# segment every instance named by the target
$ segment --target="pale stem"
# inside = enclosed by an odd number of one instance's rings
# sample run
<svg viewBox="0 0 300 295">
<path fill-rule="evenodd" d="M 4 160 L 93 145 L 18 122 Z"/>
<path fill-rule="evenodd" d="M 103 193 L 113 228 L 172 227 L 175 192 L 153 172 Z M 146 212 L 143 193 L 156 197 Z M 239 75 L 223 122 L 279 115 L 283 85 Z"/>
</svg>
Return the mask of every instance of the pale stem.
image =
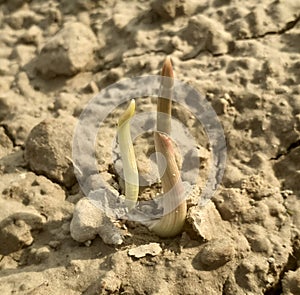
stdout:
<svg viewBox="0 0 300 295">
<path fill-rule="evenodd" d="M 119 119 L 118 124 L 118 138 L 121 158 L 123 166 L 123 171 L 125 183 L 125 204 L 129 210 L 135 207 L 138 198 L 139 188 L 139 183 L 138 172 L 134 150 L 131 136 L 130 131 L 130 121 L 134 114 L 135 110 L 135 100 L 131 100 L 131 101 L 128 107 Z"/>
</svg>

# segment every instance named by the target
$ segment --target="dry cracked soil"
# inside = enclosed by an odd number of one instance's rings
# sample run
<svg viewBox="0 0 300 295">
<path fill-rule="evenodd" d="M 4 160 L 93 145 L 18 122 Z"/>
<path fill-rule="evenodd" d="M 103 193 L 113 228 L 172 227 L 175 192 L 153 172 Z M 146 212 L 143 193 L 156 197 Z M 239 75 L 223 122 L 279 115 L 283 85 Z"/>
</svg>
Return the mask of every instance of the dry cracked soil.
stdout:
<svg viewBox="0 0 300 295">
<path fill-rule="evenodd" d="M 300 294 L 300 44 L 300 0 L 288 0 L 243 1 L 237 0 L 139 0 L 133 1 L 117 0 L 46 0 L 0 0 L 0 295 L 13 294 L 75 294 L 160 294 L 185 295 Z M 200 159 L 199 175 L 192 194 L 188 200 L 188 215 L 183 232 L 174 238 L 161 239 L 139 223 L 119 220 L 105 220 L 110 229 L 118 230 L 119 235 L 116 241 L 102 228 L 102 236 L 90 223 L 79 243 L 69 229 L 73 214 L 86 199 L 75 177 L 72 150 L 74 129 L 85 106 L 94 96 L 110 85 L 123 79 L 146 75 L 157 75 L 167 55 L 171 56 L 177 79 L 193 86 L 213 108 L 224 130 L 227 151 L 224 175 L 216 192 L 205 206 L 198 206 L 197 202 L 205 185 L 211 157 L 211 148 L 205 131 L 191 111 L 175 103 L 172 115 L 185 125 L 195 140 L 198 154 L 182 155 L 193 162 Z M 100 125 L 95 147 L 97 162 L 96 175 L 100 175 L 113 191 L 122 193 L 124 185 L 115 168 L 121 163 L 113 160 L 112 152 L 117 120 L 123 105 L 106 118 Z M 149 172 L 149 156 L 154 150 L 149 132 L 135 139 L 135 148 L 140 172 Z M 160 186 L 150 176 L 145 181 L 150 185 L 141 189 L 141 198 L 148 199 L 154 197 Z M 143 97 L 136 100 L 138 113 L 155 110 L 155 97 Z M 82 217 L 93 223 L 97 212 L 92 208 Z M 181 166 L 188 180 L 195 173 L 188 164 Z M 88 181 L 95 181 L 92 174 Z"/>
</svg>

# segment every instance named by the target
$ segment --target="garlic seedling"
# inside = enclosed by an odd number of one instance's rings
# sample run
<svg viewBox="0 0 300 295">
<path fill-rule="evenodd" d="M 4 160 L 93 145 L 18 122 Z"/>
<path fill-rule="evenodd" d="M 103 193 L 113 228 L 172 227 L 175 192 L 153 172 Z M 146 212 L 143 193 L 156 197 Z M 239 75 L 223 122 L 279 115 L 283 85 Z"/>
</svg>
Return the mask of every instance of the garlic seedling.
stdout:
<svg viewBox="0 0 300 295">
<path fill-rule="evenodd" d="M 167 57 L 163 66 L 162 72 L 161 89 L 161 97 L 158 98 L 157 107 L 157 130 L 154 134 L 154 139 L 156 152 L 164 156 L 165 161 L 158 161 L 158 171 L 164 171 L 161 177 L 162 186 L 164 194 L 162 197 L 163 217 L 158 220 L 153 220 L 145 223 L 153 232 L 162 237 L 172 237 L 180 233 L 184 225 L 187 211 L 186 202 L 184 196 L 185 191 L 177 164 L 174 150 L 172 142 L 169 137 L 171 130 L 171 96 L 173 88 L 173 70 L 171 60 Z M 133 117 L 135 109 L 135 101 L 132 100 L 129 106 L 119 119 L 118 126 L 118 137 L 125 182 L 125 204 L 131 212 L 128 214 L 135 213 L 133 209 L 137 203 L 139 188 L 138 172 L 136 162 L 130 131 L 130 119 Z"/>
<path fill-rule="evenodd" d="M 184 198 L 184 189 L 179 170 L 176 161 L 171 139 L 162 133 L 156 132 L 155 135 L 155 144 L 156 152 L 161 153 L 165 157 L 166 163 L 166 167 L 164 173 L 161 178 L 162 186 L 164 194 L 162 203 L 164 212 L 167 212 L 160 220 L 152 224 L 149 228 L 158 235 L 162 237 L 171 237 L 180 233 L 185 222 L 187 209 L 186 202 Z"/>
<path fill-rule="evenodd" d="M 171 102 L 172 104 L 171 97 L 173 86 L 173 80 L 172 78 L 174 77 L 172 65 L 170 57 L 167 57 L 164 63 L 163 68 L 161 74 L 162 77 L 161 86 L 160 90 L 162 94 L 166 96 L 167 97 L 159 97 L 157 103 L 157 130 L 165 133 L 170 134 L 171 130 Z M 166 77 L 168 78 L 163 78 Z"/>
<path fill-rule="evenodd" d="M 158 235 L 162 237 L 171 237 L 180 233 L 185 221 L 187 210 L 186 202 L 184 198 L 184 188 L 176 161 L 175 154 L 171 139 L 166 135 L 169 135 L 171 131 L 171 97 L 173 85 L 173 70 L 171 61 L 169 57 L 167 57 L 164 63 L 162 71 L 161 93 L 166 95 L 168 97 L 159 97 L 157 105 L 157 131 L 154 136 L 156 153 L 160 153 L 165 157 L 166 163 L 165 171 L 161 178 L 163 191 L 165 195 L 162 203 L 163 203 L 164 216 L 158 221 L 151 225 L 149 228 Z M 157 161 L 159 171 L 162 171 L 161 161 Z M 170 78 L 164 79 L 165 76 Z"/>
<path fill-rule="evenodd" d="M 139 183 L 138 172 L 134 150 L 131 136 L 130 131 L 130 121 L 133 116 L 135 112 L 135 101 L 136 100 L 132 99 L 128 107 L 119 119 L 118 124 L 118 136 L 119 146 L 121 158 L 123 165 L 123 172 L 125 183 L 125 204 L 128 208 L 130 210 L 134 208 L 136 204 L 138 198 L 139 188 Z"/>
</svg>

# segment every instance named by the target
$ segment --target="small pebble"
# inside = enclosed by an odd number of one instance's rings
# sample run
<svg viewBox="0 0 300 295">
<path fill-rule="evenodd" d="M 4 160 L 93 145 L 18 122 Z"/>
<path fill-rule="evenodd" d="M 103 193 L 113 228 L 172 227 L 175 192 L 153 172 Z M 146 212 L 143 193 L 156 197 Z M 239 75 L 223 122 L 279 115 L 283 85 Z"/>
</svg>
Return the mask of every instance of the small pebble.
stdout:
<svg viewBox="0 0 300 295">
<path fill-rule="evenodd" d="M 232 260 L 235 254 L 234 246 L 232 241 L 225 239 L 216 239 L 208 242 L 203 248 L 200 252 L 200 260 L 201 262 L 206 268 L 211 269 L 215 269 L 225 264 L 231 260 Z"/>
<path fill-rule="evenodd" d="M 155 256 L 159 255 L 162 251 L 162 250 L 161 246 L 157 243 L 148 243 L 150 244 L 143 245 L 133 248 L 128 251 L 128 255 L 130 256 L 134 256 L 136 258 L 141 258 L 146 256 L 147 255 Z"/>
<path fill-rule="evenodd" d="M 35 255 L 38 261 L 43 261 L 49 258 L 50 254 L 50 250 L 47 246 L 43 246 L 45 247 L 42 247 L 36 250 Z"/>
</svg>

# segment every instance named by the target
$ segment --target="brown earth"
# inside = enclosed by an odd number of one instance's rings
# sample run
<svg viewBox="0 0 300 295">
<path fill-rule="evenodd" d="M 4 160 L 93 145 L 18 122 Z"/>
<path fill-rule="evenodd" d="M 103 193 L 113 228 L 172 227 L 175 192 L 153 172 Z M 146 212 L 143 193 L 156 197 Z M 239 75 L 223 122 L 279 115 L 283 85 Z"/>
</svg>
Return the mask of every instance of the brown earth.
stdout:
<svg viewBox="0 0 300 295">
<path fill-rule="evenodd" d="M 196 1 L 175 0 L 153 1 L 82 1 L 1 0 L 0 5 L 0 285 L 1 294 L 242 294 L 300 294 L 300 46 L 300 0 L 258 1 L 218 0 Z M 90 240 L 80 243 L 72 239 L 69 229 L 75 204 L 84 197 L 74 175 L 72 161 L 72 142 L 74 127 L 82 110 L 92 97 L 107 86 L 121 79 L 158 73 L 167 54 L 172 56 L 176 78 L 194 86 L 213 106 L 224 129 L 227 145 L 226 170 L 220 186 L 210 202 L 204 207 L 195 206 L 193 199 L 198 200 L 207 174 L 210 152 L 204 130 L 196 124 L 192 115 L 178 106 L 174 106 L 174 116 L 186 124 L 197 141 L 201 163 L 200 178 L 189 203 L 188 218 L 183 233 L 173 239 L 161 239 L 139 224 L 119 221 L 114 223 L 122 235 L 123 243 L 115 246 L 104 243 L 105 239 L 92 232 Z M 118 110 L 100 126 L 96 150 L 99 172 L 112 189 L 121 193 L 123 185 L 112 166 L 111 146 L 116 130 Z M 149 162 L 147 157 L 153 148 L 147 136 L 136 139 L 135 146 L 140 171 L 147 170 Z M 155 99 L 145 98 L 137 100 L 137 112 L 155 110 Z M 145 199 L 156 194 L 153 186 L 140 192 Z"/>
</svg>

